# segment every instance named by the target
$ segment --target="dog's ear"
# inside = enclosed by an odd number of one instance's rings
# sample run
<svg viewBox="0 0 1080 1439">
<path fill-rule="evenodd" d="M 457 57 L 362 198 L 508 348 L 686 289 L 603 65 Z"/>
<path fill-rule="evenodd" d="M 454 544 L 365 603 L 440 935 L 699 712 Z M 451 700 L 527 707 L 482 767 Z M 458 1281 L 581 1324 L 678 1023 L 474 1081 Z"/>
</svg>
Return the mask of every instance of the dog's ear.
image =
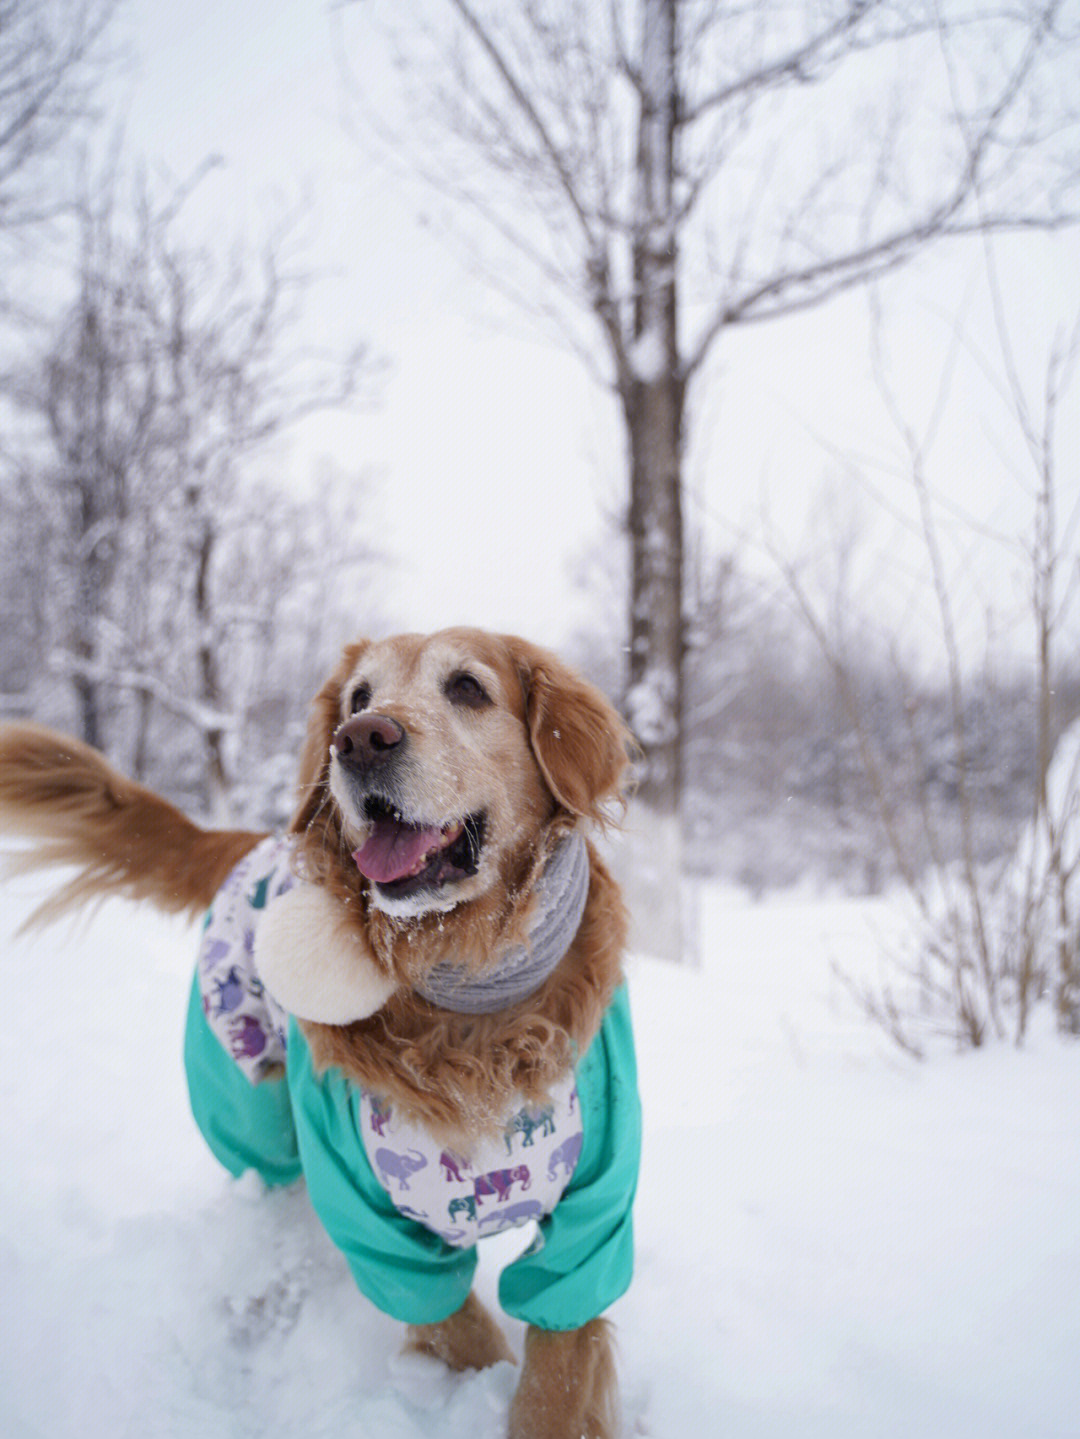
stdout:
<svg viewBox="0 0 1080 1439">
<path fill-rule="evenodd" d="M 314 819 L 326 799 L 331 739 L 340 722 L 341 690 L 368 646 L 368 640 L 346 646 L 339 663 L 315 696 L 310 709 L 306 736 L 300 759 L 298 782 L 298 806 L 289 823 L 289 833 L 303 833 Z"/>
<path fill-rule="evenodd" d="M 558 803 L 575 815 L 603 822 L 603 802 L 622 797 L 634 741 L 622 719 L 601 692 L 548 651 L 513 638 L 511 644 L 526 697 L 526 717 L 532 749 L 546 781 Z"/>
</svg>

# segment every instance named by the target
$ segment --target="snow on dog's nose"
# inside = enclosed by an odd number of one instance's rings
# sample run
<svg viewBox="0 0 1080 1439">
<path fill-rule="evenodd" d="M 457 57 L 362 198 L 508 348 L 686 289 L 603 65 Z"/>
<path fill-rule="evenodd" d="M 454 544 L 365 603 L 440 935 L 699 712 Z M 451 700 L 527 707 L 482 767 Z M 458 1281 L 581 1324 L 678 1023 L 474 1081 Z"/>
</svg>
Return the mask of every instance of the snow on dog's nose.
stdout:
<svg viewBox="0 0 1080 1439">
<path fill-rule="evenodd" d="M 406 732 L 398 722 L 387 716 L 376 713 L 364 713 L 352 717 L 341 725 L 334 734 L 331 749 L 341 764 L 350 770 L 365 773 L 395 757 L 406 742 Z"/>
</svg>

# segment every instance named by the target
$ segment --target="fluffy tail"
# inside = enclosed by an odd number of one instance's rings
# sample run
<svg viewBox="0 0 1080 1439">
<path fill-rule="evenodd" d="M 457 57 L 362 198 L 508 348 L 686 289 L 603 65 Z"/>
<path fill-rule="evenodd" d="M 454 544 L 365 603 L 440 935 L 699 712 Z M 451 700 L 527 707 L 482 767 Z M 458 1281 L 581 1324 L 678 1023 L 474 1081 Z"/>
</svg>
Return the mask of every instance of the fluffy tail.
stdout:
<svg viewBox="0 0 1080 1439">
<path fill-rule="evenodd" d="M 47 866 L 74 866 L 78 872 L 31 916 L 30 924 L 48 921 L 89 901 L 111 895 L 150 902 L 167 911 L 197 913 L 207 907 L 231 868 L 264 836 L 260 832 L 202 829 L 162 798 L 114 770 L 99 752 L 81 742 L 32 723 L 0 724 L 0 829 L 35 840 L 32 850 L 13 857 L 8 870 L 24 872 Z"/>
</svg>

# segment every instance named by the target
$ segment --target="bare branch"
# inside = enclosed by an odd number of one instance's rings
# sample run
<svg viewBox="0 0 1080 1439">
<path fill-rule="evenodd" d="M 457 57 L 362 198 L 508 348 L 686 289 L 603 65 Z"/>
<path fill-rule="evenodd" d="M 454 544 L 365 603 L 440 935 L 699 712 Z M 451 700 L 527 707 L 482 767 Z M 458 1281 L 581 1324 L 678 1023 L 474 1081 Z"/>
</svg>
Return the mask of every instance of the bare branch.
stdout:
<svg viewBox="0 0 1080 1439">
<path fill-rule="evenodd" d="M 747 69 L 685 106 L 680 116 L 680 124 L 690 127 L 714 111 L 728 107 L 738 100 L 750 95 L 756 101 L 772 90 L 789 86 L 815 84 L 825 79 L 829 69 L 855 51 L 886 43 L 909 39 L 935 28 L 936 19 L 902 19 L 894 27 L 885 27 L 864 38 L 859 34 L 869 18 L 880 12 L 889 13 L 893 7 L 882 0 L 852 0 L 847 10 L 807 39 L 759 65 Z"/>
<path fill-rule="evenodd" d="M 466 0 L 449 0 L 493 65 L 516 109 L 534 133 L 551 163 L 569 207 L 578 220 L 582 234 L 591 252 L 595 248 L 596 240 L 586 208 L 579 197 L 574 175 L 565 157 L 523 85 L 518 79 L 503 49 L 497 45 L 491 30 L 480 21 Z"/>
<path fill-rule="evenodd" d="M 688 376 L 699 370 L 722 332 L 729 326 L 767 321 L 812 308 L 852 288 L 880 278 L 906 265 L 914 255 L 934 241 L 1008 230 L 1054 230 L 1068 227 L 1080 221 L 1080 206 L 1041 209 L 998 208 L 988 199 L 989 161 L 1000 149 L 1009 154 L 1027 143 L 1007 140 L 1003 127 L 1026 92 L 1046 45 L 1056 37 L 1055 25 L 1061 6 L 1053 0 L 1036 14 L 1021 51 L 991 103 L 976 114 L 964 112 L 954 65 L 948 50 L 945 22 L 939 19 L 938 28 L 953 100 L 952 126 L 964 141 L 964 162 L 947 193 L 918 215 L 884 233 L 835 249 L 802 266 L 790 260 L 798 230 L 793 227 L 779 248 L 780 262 L 775 272 L 739 283 L 737 271 L 730 271 L 724 293 L 687 352 L 685 371 Z M 790 225 L 799 226 L 801 214 L 817 214 L 809 187 L 790 214 Z M 847 14 L 850 23 L 859 11 L 867 13 L 875 6 L 859 2 Z"/>
<path fill-rule="evenodd" d="M 116 0 L 79 0 L 61 5 L 49 0 L 0 0 L 0 235 L 8 244 L 66 208 L 72 197 L 58 181 L 59 164 L 78 126 L 92 117 L 93 93 L 109 61 L 104 44 Z"/>
</svg>

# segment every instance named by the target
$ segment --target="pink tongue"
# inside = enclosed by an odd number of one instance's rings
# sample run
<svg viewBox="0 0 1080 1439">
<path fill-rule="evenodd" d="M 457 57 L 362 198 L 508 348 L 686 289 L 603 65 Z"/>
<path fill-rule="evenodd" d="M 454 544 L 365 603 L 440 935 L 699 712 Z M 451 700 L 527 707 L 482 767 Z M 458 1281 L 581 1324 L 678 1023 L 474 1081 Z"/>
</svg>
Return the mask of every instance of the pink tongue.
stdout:
<svg viewBox="0 0 1080 1439">
<path fill-rule="evenodd" d="M 439 844 L 443 834 L 439 828 L 422 828 L 391 820 L 378 820 L 368 841 L 352 857 L 364 876 L 377 883 L 393 882 L 413 872 L 426 853 Z"/>
</svg>

